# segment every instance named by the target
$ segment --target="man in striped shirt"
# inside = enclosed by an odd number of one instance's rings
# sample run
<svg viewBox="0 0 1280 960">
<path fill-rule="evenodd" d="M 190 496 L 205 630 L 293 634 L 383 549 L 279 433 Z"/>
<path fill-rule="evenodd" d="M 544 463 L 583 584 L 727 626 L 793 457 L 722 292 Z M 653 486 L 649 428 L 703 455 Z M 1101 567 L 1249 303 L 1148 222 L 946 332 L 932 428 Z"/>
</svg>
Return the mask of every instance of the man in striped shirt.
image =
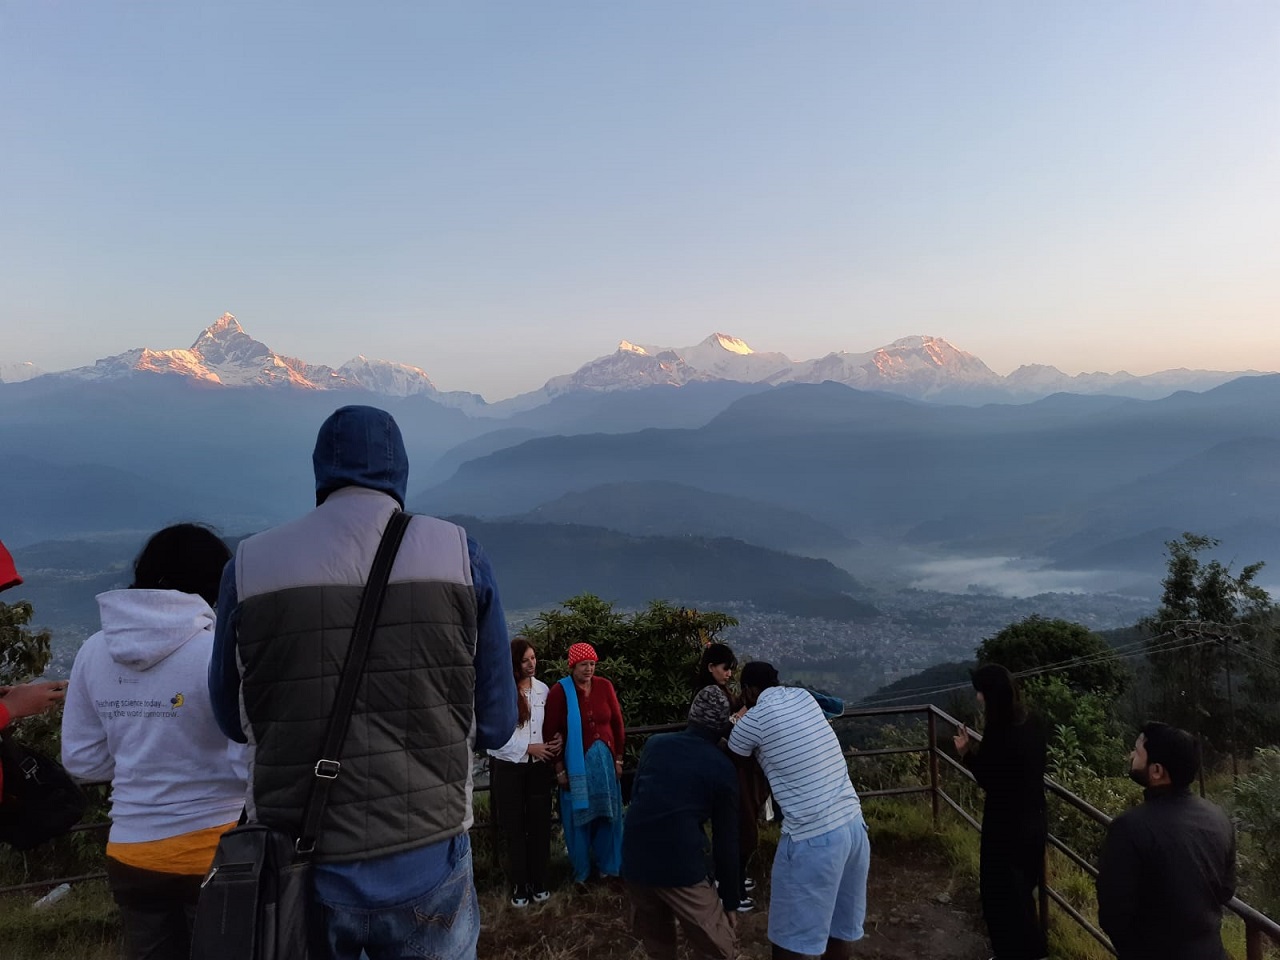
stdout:
<svg viewBox="0 0 1280 960">
<path fill-rule="evenodd" d="M 862 938 L 870 846 L 857 794 L 850 781 L 847 765 L 835 734 L 810 691 L 780 686 L 776 669 L 768 663 L 752 662 L 743 667 L 741 684 L 748 711 L 735 725 L 727 745 L 737 756 L 755 756 L 768 779 L 775 801 L 783 813 L 782 836 L 773 862 L 768 931 L 774 960 L 810 957 L 841 960 L 852 957 L 852 942 Z"/>
</svg>

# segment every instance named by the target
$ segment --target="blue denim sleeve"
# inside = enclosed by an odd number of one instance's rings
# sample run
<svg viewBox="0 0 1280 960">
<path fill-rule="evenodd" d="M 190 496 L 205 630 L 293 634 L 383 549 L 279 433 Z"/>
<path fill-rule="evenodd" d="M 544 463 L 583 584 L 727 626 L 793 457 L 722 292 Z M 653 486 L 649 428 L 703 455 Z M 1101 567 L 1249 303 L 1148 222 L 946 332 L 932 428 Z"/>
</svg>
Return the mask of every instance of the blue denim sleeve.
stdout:
<svg viewBox="0 0 1280 960">
<path fill-rule="evenodd" d="M 489 560 L 480 546 L 468 536 L 468 547 L 474 587 L 476 593 L 478 626 L 475 659 L 475 713 L 477 749 L 499 749 L 510 739 L 518 721 L 515 683 L 511 665 L 510 649 L 504 613 Z"/>
<path fill-rule="evenodd" d="M 224 568 L 220 584 L 213 649 L 208 672 L 208 683 L 213 714 L 219 727 L 225 735 L 235 742 L 244 743 L 248 740 L 240 724 L 239 693 L 241 680 L 235 656 L 235 621 L 239 613 L 234 556 Z"/>
</svg>

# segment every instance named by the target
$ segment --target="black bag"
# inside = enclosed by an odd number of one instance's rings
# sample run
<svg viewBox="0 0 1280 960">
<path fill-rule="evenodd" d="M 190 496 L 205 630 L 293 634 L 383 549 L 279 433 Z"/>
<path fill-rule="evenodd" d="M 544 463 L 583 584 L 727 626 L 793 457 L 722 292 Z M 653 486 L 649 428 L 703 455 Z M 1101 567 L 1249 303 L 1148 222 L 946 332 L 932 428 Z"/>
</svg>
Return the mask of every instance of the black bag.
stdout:
<svg viewBox="0 0 1280 960">
<path fill-rule="evenodd" d="M 0 800 L 0 841 L 20 851 L 28 850 L 65 833 L 81 819 L 87 806 L 83 793 L 62 766 L 8 736 L 0 737 L 0 762 L 3 766 L 3 796 Z"/>
<path fill-rule="evenodd" d="M 311 866 L 329 787 L 342 771 L 339 757 L 390 571 L 411 515 L 397 511 L 387 525 L 362 596 L 323 749 L 314 766 L 314 778 L 304 811 L 301 834 L 297 838 L 259 823 L 246 823 L 222 835 L 210 870 L 203 881 L 194 925 L 191 960 L 313 960 L 326 952 L 318 942 L 318 925 L 313 922 Z"/>
<path fill-rule="evenodd" d="M 310 920 L 311 859 L 297 855 L 294 840 L 286 834 L 257 823 L 250 823 L 232 829 L 221 837 L 210 872 L 202 883 L 193 935 L 191 958 L 215 960 L 304 960 L 324 954 L 313 941 L 316 932 Z"/>
</svg>

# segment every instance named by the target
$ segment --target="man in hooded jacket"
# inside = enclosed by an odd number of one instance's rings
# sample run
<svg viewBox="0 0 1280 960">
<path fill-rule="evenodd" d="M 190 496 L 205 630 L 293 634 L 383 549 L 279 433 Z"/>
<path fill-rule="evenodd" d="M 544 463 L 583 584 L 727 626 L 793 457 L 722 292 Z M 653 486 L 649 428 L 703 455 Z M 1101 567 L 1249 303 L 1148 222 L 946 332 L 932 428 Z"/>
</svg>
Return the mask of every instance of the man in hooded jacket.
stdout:
<svg viewBox="0 0 1280 960">
<path fill-rule="evenodd" d="M 468 831 L 472 823 L 472 751 L 503 746 L 517 725 L 516 696 L 504 616 L 490 564 L 480 547 L 453 523 L 414 515 L 397 555 L 319 834 L 315 857 L 315 896 L 333 960 L 400 958 L 410 949 L 447 960 L 474 958 L 479 928 Z M 338 409 L 321 426 L 314 451 L 317 508 L 301 518 L 242 541 L 223 575 L 210 684 L 218 723 L 230 738 L 249 742 L 252 757 L 248 817 L 296 836 L 334 701 L 362 590 L 387 522 L 404 504 L 409 466 L 399 428 L 389 413 L 363 405 Z"/>
</svg>

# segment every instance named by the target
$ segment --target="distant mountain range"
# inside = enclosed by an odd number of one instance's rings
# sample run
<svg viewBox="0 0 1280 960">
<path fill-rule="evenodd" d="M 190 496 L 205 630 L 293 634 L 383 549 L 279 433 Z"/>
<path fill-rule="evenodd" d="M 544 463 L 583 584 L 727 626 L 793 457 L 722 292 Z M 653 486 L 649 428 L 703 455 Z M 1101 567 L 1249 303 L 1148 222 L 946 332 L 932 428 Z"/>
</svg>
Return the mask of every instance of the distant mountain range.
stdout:
<svg viewBox="0 0 1280 960">
<path fill-rule="evenodd" d="M 23 382 L 44 374 L 45 372 L 30 362 L 18 362 L 16 363 L 0 363 L 0 382 L 7 383 L 14 383 Z"/>
<path fill-rule="evenodd" d="M 589 526 L 491 522 L 454 516 L 485 549 L 497 573 L 503 605 L 507 613 L 551 608 L 570 597 L 587 591 L 626 606 L 642 606 L 655 597 L 683 603 L 752 603 L 761 609 L 805 617 L 858 622 L 878 615 L 866 589 L 847 573 L 828 562 L 765 549 L 733 540 L 696 537 L 637 537 Z M 95 630 L 98 616 L 95 594 L 129 584 L 131 562 L 148 534 L 140 530 L 137 534 L 40 542 L 12 551 L 27 583 L 9 599 L 24 598 L 35 605 L 38 625 L 52 627 L 60 637 L 84 638 Z"/>
<path fill-rule="evenodd" d="M 1060 392 L 1115 395 L 1152 399 L 1183 389 L 1202 391 L 1255 371 L 1170 370 L 1140 377 L 1123 372 L 1070 375 L 1045 364 L 1023 365 L 1006 377 L 993 372 L 981 359 L 936 336 L 909 336 L 864 353 L 833 352 L 819 359 L 794 361 L 782 353 L 756 353 L 742 340 L 719 332 L 690 347 L 664 347 L 621 341 L 615 353 L 592 361 L 571 373 L 553 377 L 540 389 L 491 404 L 475 393 L 439 391 L 422 368 L 359 356 L 335 369 L 279 354 L 248 334 L 229 312 L 208 326 L 187 349 L 136 348 L 81 368 L 46 375 L 27 364 L 0 364 L 0 381 L 9 383 L 44 377 L 108 382 L 146 374 L 171 374 L 213 385 L 232 387 L 288 387 L 311 390 L 356 390 L 391 397 L 423 396 L 474 415 L 505 417 L 543 405 L 563 395 L 623 391 L 724 381 L 765 386 L 832 381 L 859 389 L 883 391 L 918 399 L 952 403 L 1024 402 Z"/>
<path fill-rule="evenodd" d="M 764 502 L 708 492 L 689 485 L 665 481 L 631 482 L 600 485 L 585 491 L 571 492 L 540 506 L 517 519 L 527 523 L 584 524 L 641 536 L 692 537 L 728 537 L 770 548 L 803 553 L 853 547 L 857 543 L 830 526 L 800 512 L 780 508 Z"/>
<path fill-rule="evenodd" d="M 279 354 L 247 334 L 233 315 L 227 312 L 200 334 L 190 348 L 159 350 L 138 348 L 97 361 L 94 365 L 46 375 L 67 380 L 116 381 L 144 374 L 173 374 L 203 383 L 231 387 L 290 387 L 312 390 L 359 390 L 386 396 L 401 397 L 425 395 L 447 406 L 483 406 L 483 400 L 475 394 L 439 392 L 421 368 L 359 356 L 336 369 Z"/>
<path fill-rule="evenodd" d="M 235 535 L 302 514 L 313 504 L 311 450 L 318 424 L 339 404 L 368 402 L 388 409 L 401 425 L 410 459 L 410 508 L 442 515 L 463 514 L 540 532 L 587 524 L 643 553 L 645 537 L 721 540 L 849 562 L 858 550 L 874 574 L 897 556 L 1029 557 L 1064 570 L 1158 568 L 1162 542 L 1189 529 L 1226 540 L 1224 559 L 1280 560 L 1280 375 L 1239 377 L 1199 393 L 1181 389 L 1155 400 L 1061 392 L 1029 402 L 946 403 L 1011 381 L 1053 383 L 1045 367 L 999 378 L 977 359 L 936 338 L 908 338 L 869 354 L 836 354 L 807 364 L 755 353 L 742 341 L 718 333 L 695 347 L 672 350 L 627 343 L 606 362 L 550 383 L 539 396 L 489 405 L 473 394 L 443 394 L 418 368 L 358 358 L 335 370 L 279 355 L 252 338 L 227 314 L 183 350 L 135 350 L 84 368 L 0 384 L 0 537 L 12 548 L 50 539 L 129 534 L 187 518 L 211 521 Z M 1185 372 L 1164 379 L 1162 391 L 1198 375 Z M 798 382 L 832 375 L 860 383 Z M 1096 374 L 1093 388 L 1120 383 Z"/>
<path fill-rule="evenodd" d="M 683 496 L 666 496 L 664 507 L 626 491 L 664 489 L 663 484 L 693 484 L 709 498 L 738 498 L 815 518 L 847 537 L 882 538 L 923 549 L 975 556 L 1038 556 L 1065 566 L 1130 566 L 1136 537 L 1148 548 L 1144 569 L 1161 563 L 1161 541 L 1189 529 L 1214 535 L 1259 530 L 1239 544 L 1244 560 L 1280 558 L 1280 466 L 1280 375 L 1240 379 L 1201 394 L 1180 393 L 1157 402 L 1063 395 L 1028 404 L 968 407 L 927 404 L 832 384 L 796 384 L 741 398 L 701 428 L 537 438 L 467 461 L 447 480 L 410 498 L 419 509 L 493 516 L 562 516 L 575 503 L 598 525 L 612 524 L 598 491 L 610 489 L 625 528 L 638 530 L 637 503 L 661 523 L 680 510 Z"/>
</svg>

